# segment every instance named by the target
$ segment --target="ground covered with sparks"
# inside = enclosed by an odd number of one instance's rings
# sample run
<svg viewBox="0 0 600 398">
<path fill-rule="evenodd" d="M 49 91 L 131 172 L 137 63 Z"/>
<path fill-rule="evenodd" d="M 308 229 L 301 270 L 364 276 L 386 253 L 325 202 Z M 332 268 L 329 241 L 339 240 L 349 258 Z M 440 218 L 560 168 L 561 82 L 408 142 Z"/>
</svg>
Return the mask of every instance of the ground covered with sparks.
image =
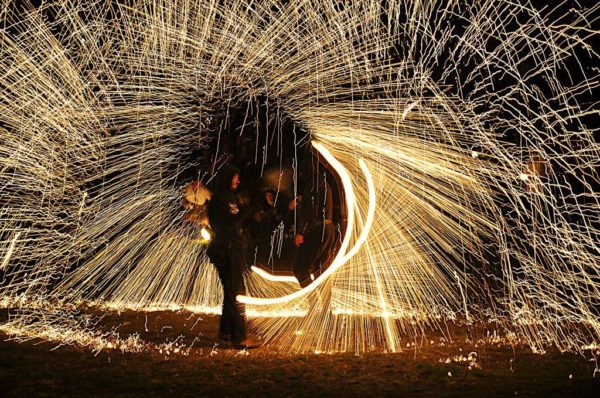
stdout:
<svg viewBox="0 0 600 398">
<path fill-rule="evenodd" d="M 430 333 L 417 341 L 405 342 L 402 352 L 391 354 L 375 352 L 360 355 L 346 354 L 293 354 L 279 352 L 269 346 L 249 351 L 240 351 L 221 347 L 215 340 L 219 316 L 195 314 L 183 311 L 165 311 L 145 313 L 127 311 L 110 313 L 102 319 L 102 329 L 118 331 L 122 338 L 140 331 L 140 340 L 145 343 L 144 353 L 123 353 L 118 349 L 104 348 L 96 354 L 80 347 L 64 346 L 56 348 L 58 343 L 33 341 L 19 344 L 0 334 L 0 386 L 5 397 L 42 396 L 274 396 L 413 396 L 422 394 L 443 397 L 520 396 L 595 396 L 600 390 L 600 376 L 596 372 L 595 352 L 587 351 L 584 356 L 551 351 L 541 356 L 518 344 L 509 344 L 506 339 L 496 336 L 491 328 L 473 326 L 470 333 L 459 333 L 451 340 L 438 334 Z M 457 329 L 455 325 L 449 324 L 448 329 Z"/>
</svg>

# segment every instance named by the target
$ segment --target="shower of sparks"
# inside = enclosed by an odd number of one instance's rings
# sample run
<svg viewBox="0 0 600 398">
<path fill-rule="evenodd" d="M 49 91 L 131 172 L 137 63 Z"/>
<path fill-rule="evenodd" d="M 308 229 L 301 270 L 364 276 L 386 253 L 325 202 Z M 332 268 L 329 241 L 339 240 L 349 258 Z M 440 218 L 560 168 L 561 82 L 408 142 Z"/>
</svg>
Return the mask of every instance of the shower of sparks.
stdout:
<svg viewBox="0 0 600 398">
<path fill-rule="evenodd" d="M 402 342 L 452 319 L 495 323 L 539 352 L 552 345 L 562 350 L 579 350 L 600 342 L 600 177 L 600 143 L 596 140 L 598 114 L 599 56 L 590 43 L 596 38 L 600 4 L 570 8 L 561 3 L 536 9 L 527 1 L 353 1 L 140 0 L 127 3 L 65 0 L 34 7 L 19 1 L 0 1 L 0 306 L 17 310 L 0 329 L 11 335 L 87 345 L 96 350 L 115 344 L 136 352 L 143 343 L 107 340 L 77 308 L 82 303 L 144 311 L 171 308 L 217 313 L 222 298 L 218 278 L 197 238 L 198 232 L 182 226 L 180 170 L 190 153 L 220 132 L 215 118 L 230 107 L 265 97 L 274 114 L 285 113 L 299 126 L 345 170 L 344 188 L 352 192 L 343 259 L 305 292 L 291 278 L 271 278 L 265 273 L 249 272 L 246 281 L 251 322 L 266 339 L 289 351 L 328 351 L 401 350 Z"/>
</svg>

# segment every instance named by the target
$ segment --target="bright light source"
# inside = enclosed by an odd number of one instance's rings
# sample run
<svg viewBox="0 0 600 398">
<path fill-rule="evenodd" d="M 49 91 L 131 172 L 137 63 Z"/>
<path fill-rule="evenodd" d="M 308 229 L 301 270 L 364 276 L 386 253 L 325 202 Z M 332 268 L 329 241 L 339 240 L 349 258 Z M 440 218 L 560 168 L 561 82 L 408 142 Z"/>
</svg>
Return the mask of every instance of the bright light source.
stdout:
<svg viewBox="0 0 600 398">
<path fill-rule="evenodd" d="M 207 241 L 210 241 L 211 239 L 211 235 L 209 231 L 205 228 L 202 228 L 200 232 L 201 238 Z"/>
</svg>

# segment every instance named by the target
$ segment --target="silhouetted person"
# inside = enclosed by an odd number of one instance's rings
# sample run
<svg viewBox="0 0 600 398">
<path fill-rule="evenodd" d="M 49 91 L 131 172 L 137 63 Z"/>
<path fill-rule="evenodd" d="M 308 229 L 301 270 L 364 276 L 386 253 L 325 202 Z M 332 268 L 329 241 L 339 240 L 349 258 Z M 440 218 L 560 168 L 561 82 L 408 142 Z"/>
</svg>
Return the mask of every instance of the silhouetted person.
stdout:
<svg viewBox="0 0 600 398">
<path fill-rule="evenodd" d="M 252 215 L 247 224 L 248 234 L 252 243 L 250 253 L 255 253 L 255 258 L 258 263 L 267 264 L 269 255 L 271 239 L 274 232 L 283 218 L 284 212 L 280 209 L 282 205 L 276 206 L 275 198 L 277 194 L 272 188 L 260 193 L 253 203 L 252 210 Z"/>
<path fill-rule="evenodd" d="M 221 341 L 231 339 L 233 346 L 237 348 L 251 348 L 256 345 L 247 338 L 247 331 L 244 305 L 236 300 L 236 295 L 245 294 L 243 274 L 246 267 L 247 242 L 242 230 L 242 223 L 248 215 L 247 203 L 242 203 L 236 191 L 239 185 L 239 170 L 232 165 L 224 165 L 218 173 L 212 198 L 208 204 L 208 215 L 214 236 L 207 252 L 210 259 L 217 269 L 223 288 L 223 305 L 219 332 Z"/>
<path fill-rule="evenodd" d="M 294 239 L 294 243 L 297 248 L 297 252 L 293 272 L 302 287 L 308 286 L 333 255 L 336 243 L 336 235 L 333 220 L 333 193 L 330 185 L 327 180 L 323 169 L 319 170 L 319 161 L 314 158 L 308 158 L 300 165 L 298 173 L 299 179 L 299 192 L 302 198 L 296 210 L 296 229 Z"/>
</svg>

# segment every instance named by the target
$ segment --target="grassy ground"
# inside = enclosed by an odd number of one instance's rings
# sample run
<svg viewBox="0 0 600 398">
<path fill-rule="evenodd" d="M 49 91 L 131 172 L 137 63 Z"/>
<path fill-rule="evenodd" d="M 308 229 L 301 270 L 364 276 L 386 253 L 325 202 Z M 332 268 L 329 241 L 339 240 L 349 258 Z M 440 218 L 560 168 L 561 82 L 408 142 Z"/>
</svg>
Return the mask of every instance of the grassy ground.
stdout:
<svg viewBox="0 0 600 398">
<path fill-rule="evenodd" d="M 0 397 L 88 396 L 114 396 L 118 397 L 141 396 L 303 396 L 307 397 L 348 396 L 522 397 L 585 397 L 600 397 L 600 375 L 593 377 L 595 364 L 580 356 L 551 352 L 544 355 L 537 355 L 524 348 L 514 350 L 510 347 L 486 346 L 477 348 L 477 367 L 468 369 L 469 362 L 445 361 L 458 355 L 466 355 L 474 348 L 458 342 L 423 346 L 416 356 L 413 347 L 397 354 L 371 353 L 360 356 L 349 354 L 327 355 L 301 355 L 279 354 L 267 346 L 247 353 L 213 346 L 218 317 L 171 312 L 147 314 L 124 313 L 106 320 L 118 324 L 124 333 L 128 329 L 142 331 L 142 339 L 157 343 L 175 338 L 183 333 L 197 337 L 195 348 L 186 355 L 166 355 L 160 352 L 123 354 L 119 351 L 100 352 L 96 355 L 86 349 L 63 347 L 53 350 L 57 344 L 28 342 L 21 344 L 6 340 L 6 336 L 0 335 Z"/>
</svg>

